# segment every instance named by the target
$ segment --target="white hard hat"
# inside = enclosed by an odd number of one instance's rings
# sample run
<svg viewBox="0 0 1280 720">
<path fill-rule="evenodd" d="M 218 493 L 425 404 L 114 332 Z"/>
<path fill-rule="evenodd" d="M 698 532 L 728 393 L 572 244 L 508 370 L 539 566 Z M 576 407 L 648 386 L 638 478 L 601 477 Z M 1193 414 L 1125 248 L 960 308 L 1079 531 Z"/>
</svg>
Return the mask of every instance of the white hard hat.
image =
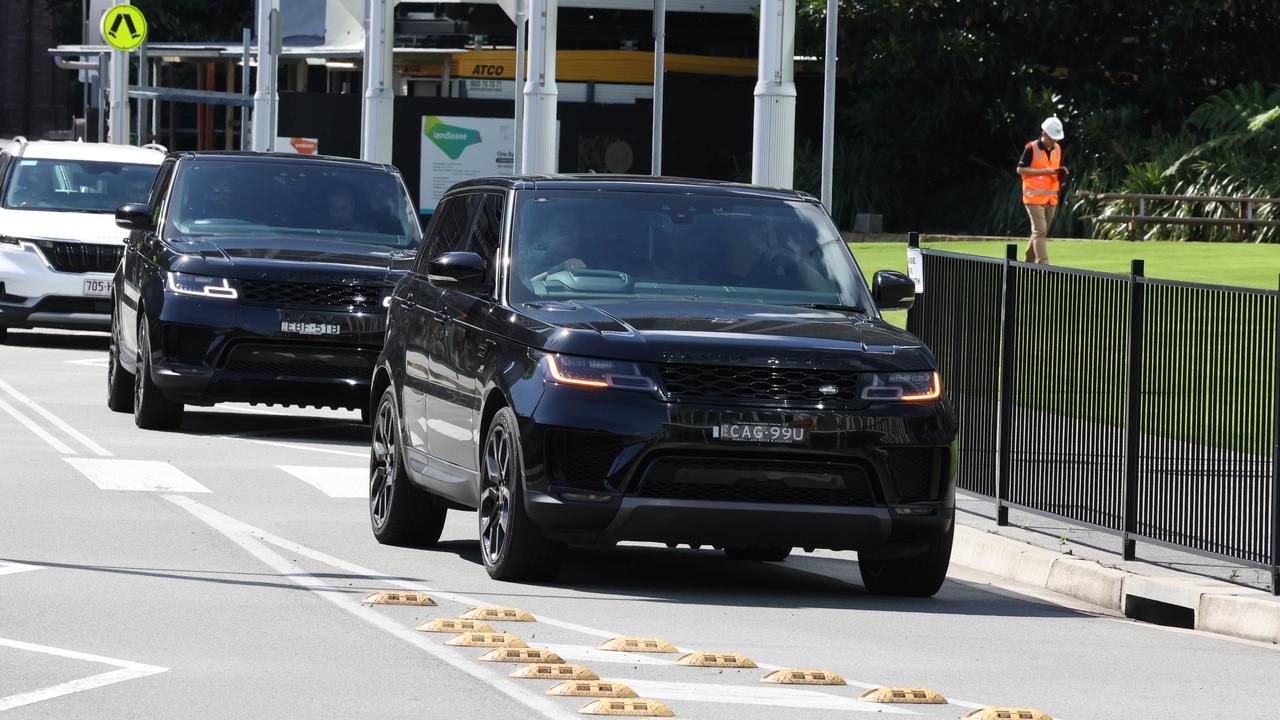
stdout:
<svg viewBox="0 0 1280 720">
<path fill-rule="evenodd" d="M 1041 128 L 1049 137 L 1056 141 L 1062 141 L 1065 136 L 1062 122 L 1055 116 L 1051 116 L 1043 122 Z"/>
</svg>

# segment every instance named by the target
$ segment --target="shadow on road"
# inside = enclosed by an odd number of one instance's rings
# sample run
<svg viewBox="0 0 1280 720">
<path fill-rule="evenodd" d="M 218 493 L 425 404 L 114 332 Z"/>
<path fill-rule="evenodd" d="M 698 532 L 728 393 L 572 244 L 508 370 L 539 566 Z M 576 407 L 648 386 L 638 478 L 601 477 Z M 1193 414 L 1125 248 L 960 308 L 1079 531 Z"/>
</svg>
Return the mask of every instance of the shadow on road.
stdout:
<svg viewBox="0 0 1280 720">
<path fill-rule="evenodd" d="M 59 349 L 90 350 L 106 352 L 108 347 L 109 335 L 105 333 L 67 333 L 27 332 L 17 331 L 10 329 L 2 346 Z"/>
<path fill-rule="evenodd" d="M 358 420 L 318 416 L 300 416 L 220 410 L 215 408 L 189 408 L 179 429 L 170 432 L 194 435 L 234 437 L 238 439 L 258 440 L 285 443 L 319 444 L 341 448 L 367 450 L 369 442 L 369 428 Z"/>
<path fill-rule="evenodd" d="M 536 588 L 566 588 L 578 592 L 625 596 L 613 600 L 623 604 L 632 598 L 669 603 L 761 608 L 816 608 L 1010 617 L 1067 618 L 1082 617 L 1082 613 L 1035 599 L 992 590 L 986 586 L 949 579 L 936 597 L 926 599 L 877 596 L 867 593 L 860 583 L 856 563 L 851 559 L 808 556 L 794 553 L 785 563 L 752 562 L 729 559 L 721 551 L 638 547 L 621 547 L 610 549 L 571 548 L 562 571 L 553 583 L 527 586 L 529 592 L 511 592 L 510 597 L 544 597 Z M 429 550 L 450 552 L 479 566 L 481 562 L 478 542 L 449 540 Z M 493 596 L 503 593 L 476 590 L 468 591 Z M 591 597 L 592 602 L 611 602 L 611 598 Z"/>
</svg>

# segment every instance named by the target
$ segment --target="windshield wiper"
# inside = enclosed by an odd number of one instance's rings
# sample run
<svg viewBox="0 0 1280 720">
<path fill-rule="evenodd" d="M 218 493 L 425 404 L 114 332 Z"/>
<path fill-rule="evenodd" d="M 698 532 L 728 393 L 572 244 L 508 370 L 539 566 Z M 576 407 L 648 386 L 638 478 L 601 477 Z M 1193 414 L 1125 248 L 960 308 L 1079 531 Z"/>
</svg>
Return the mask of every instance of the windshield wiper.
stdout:
<svg viewBox="0 0 1280 720">
<path fill-rule="evenodd" d="M 793 307 L 800 307 L 824 310 L 840 311 L 868 315 L 866 309 L 861 306 L 854 306 L 830 303 L 806 303 L 804 304 L 789 305 Z"/>
</svg>

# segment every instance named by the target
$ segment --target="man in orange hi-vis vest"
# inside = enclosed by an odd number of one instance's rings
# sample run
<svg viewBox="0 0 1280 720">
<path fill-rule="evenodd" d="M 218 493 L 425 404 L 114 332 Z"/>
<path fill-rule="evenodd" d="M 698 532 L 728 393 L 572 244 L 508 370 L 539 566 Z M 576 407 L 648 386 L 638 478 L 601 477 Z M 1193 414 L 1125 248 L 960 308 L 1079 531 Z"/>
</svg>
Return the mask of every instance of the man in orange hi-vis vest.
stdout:
<svg viewBox="0 0 1280 720">
<path fill-rule="evenodd" d="M 1061 181 L 1066 178 L 1067 170 L 1062 164 L 1062 149 L 1060 142 L 1064 137 L 1063 125 L 1057 117 L 1048 117 L 1041 126 L 1042 131 L 1038 139 L 1027 143 L 1017 167 L 1022 183 L 1022 198 L 1031 222 L 1031 232 L 1026 252 L 1026 262 L 1048 264 L 1048 258 L 1046 238 L 1058 204 Z"/>
</svg>

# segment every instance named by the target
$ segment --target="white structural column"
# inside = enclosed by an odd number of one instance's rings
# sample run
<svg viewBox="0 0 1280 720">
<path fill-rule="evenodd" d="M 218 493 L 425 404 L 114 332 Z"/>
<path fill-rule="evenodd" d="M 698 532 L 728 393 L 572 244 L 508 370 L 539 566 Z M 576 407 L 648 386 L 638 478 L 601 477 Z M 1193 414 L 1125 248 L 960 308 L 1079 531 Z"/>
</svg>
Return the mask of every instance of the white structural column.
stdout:
<svg viewBox="0 0 1280 720">
<path fill-rule="evenodd" d="M 663 110 L 665 67 L 665 34 L 666 0 L 654 0 L 654 64 L 651 169 L 651 175 L 659 177 L 662 173 L 663 123 Z"/>
<path fill-rule="evenodd" d="M 754 184 L 790 189 L 793 185 L 794 163 L 796 92 L 794 82 L 794 41 L 796 10 L 796 0 L 762 0 L 757 84 L 754 93 L 752 180 Z"/>
<path fill-rule="evenodd" d="M 515 124 L 513 156 L 513 172 L 521 172 L 523 152 L 522 146 L 523 140 L 524 109 L 523 104 L 523 86 L 526 77 L 527 25 L 529 0 L 516 0 L 514 21 L 516 26 L 515 75 L 514 120 Z"/>
<path fill-rule="evenodd" d="M 130 132 L 130 110 L 128 97 L 129 81 L 129 52 L 112 49 L 109 66 L 108 102 L 108 142 L 115 144 L 128 144 Z M 115 5 L 128 4 L 123 0 L 116 0 Z"/>
<path fill-rule="evenodd" d="M 394 11 L 396 0 L 368 0 L 364 49 L 362 121 L 361 126 L 361 159 L 375 162 L 392 163 L 393 110 L 395 93 L 393 81 Z M 452 62 L 447 57 L 445 63 Z"/>
<path fill-rule="evenodd" d="M 521 174 L 551 174 L 557 171 L 557 144 L 556 129 L 558 92 L 555 80 L 556 64 L 556 42 L 557 0 L 530 0 L 530 23 L 528 77 L 524 86 L 524 120 L 521 165 Z"/>
<path fill-rule="evenodd" d="M 832 213 L 833 191 L 836 60 L 838 16 L 839 0 L 827 0 L 826 17 L 826 40 L 824 60 L 824 93 L 822 139 L 821 184 L 821 200 L 828 213 Z"/>
<path fill-rule="evenodd" d="M 271 151 L 274 147 L 276 133 L 278 106 L 278 59 L 280 28 L 279 0 L 257 0 L 256 28 L 257 32 L 257 77 L 253 103 L 252 130 L 252 150 L 260 152 Z"/>
</svg>

